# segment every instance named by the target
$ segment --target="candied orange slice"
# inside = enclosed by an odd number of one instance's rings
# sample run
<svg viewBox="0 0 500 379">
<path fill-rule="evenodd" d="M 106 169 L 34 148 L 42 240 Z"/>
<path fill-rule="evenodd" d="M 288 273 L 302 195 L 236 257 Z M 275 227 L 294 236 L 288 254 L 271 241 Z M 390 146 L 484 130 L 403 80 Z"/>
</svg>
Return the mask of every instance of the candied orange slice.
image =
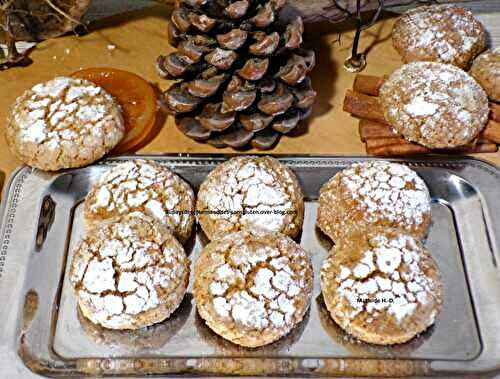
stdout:
<svg viewBox="0 0 500 379">
<path fill-rule="evenodd" d="M 118 154 L 133 151 L 141 146 L 150 136 L 155 126 L 158 112 L 157 97 L 154 89 L 151 84 L 138 75 L 122 70 L 111 68 L 88 68 L 73 73 L 74 77 L 88 80 L 103 88 L 109 93 L 114 96 L 122 107 L 126 133 L 123 139 L 114 149 L 112 153 Z"/>
</svg>

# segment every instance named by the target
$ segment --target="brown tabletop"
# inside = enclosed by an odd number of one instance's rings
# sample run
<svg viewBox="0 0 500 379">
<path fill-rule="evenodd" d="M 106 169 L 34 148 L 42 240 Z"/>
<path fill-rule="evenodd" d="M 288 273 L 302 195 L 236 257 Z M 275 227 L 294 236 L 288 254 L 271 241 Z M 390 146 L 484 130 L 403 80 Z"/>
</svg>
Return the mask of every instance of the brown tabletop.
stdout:
<svg viewBox="0 0 500 379">
<path fill-rule="evenodd" d="M 71 35 L 42 43 L 30 54 L 33 62 L 29 67 L 15 68 L 0 72 L 0 119 L 4 124 L 11 105 L 18 95 L 38 82 L 47 80 L 57 75 L 66 75 L 82 68 L 104 66 L 128 70 L 141 75 L 162 89 L 167 88 L 172 82 L 160 78 L 155 69 L 155 61 L 158 55 L 172 50 L 167 41 L 167 20 L 170 12 L 162 6 L 111 17 L 93 24 L 89 34 L 82 37 Z M 313 85 L 318 94 L 313 114 L 295 135 L 283 138 L 275 149 L 269 151 L 270 154 L 319 154 L 342 155 L 364 154 L 364 146 L 359 139 L 357 129 L 358 121 L 341 110 L 345 90 L 352 87 L 354 75 L 344 70 L 341 64 L 349 54 L 353 35 L 351 22 L 339 24 L 320 23 L 307 25 L 306 44 L 316 51 L 318 64 L 312 74 Z M 395 16 L 387 15 L 374 26 L 362 34 L 361 51 L 368 50 L 368 65 L 364 73 L 372 75 L 387 74 L 401 65 L 400 58 L 392 47 L 390 35 Z M 208 145 L 195 142 L 183 135 L 175 126 L 172 118 L 168 117 L 157 136 L 138 153 L 230 153 L 233 149 L 217 149 Z M 5 143 L 0 150 L 0 170 L 8 176 L 20 163 L 10 152 Z M 475 155 L 500 166 L 500 153 Z M 249 150 L 243 153 L 252 153 L 257 151 Z"/>
</svg>

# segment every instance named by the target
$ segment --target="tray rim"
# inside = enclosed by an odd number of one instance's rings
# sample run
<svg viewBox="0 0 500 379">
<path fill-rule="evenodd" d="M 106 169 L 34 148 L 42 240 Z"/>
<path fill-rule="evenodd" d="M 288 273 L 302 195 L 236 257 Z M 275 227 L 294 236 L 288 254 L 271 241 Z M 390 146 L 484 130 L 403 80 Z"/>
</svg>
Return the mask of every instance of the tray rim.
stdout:
<svg viewBox="0 0 500 379">
<path fill-rule="evenodd" d="M 468 165 L 476 167 L 500 180 L 500 171 L 497 166 L 487 161 L 473 157 L 452 157 L 433 159 L 406 158 L 400 159 L 396 158 L 388 159 L 367 156 L 335 155 L 271 155 L 281 160 L 292 159 L 319 159 L 324 158 L 329 160 L 324 162 L 331 166 L 337 166 L 335 160 L 339 160 L 338 165 L 345 165 L 346 161 L 364 161 L 373 159 L 405 163 L 411 167 L 439 167 L 455 169 Z M 12 201 L 11 189 L 14 184 L 18 187 L 22 187 L 24 181 L 30 174 L 38 173 L 50 180 L 63 174 L 80 169 L 72 169 L 48 174 L 37 170 L 33 170 L 26 166 L 20 166 L 13 172 L 4 188 L 4 195 L 0 212 L 0 229 L 3 233 L 0 237 L 0 258 L 4 248 L 5 238 L 4 216 L 6 216 L 5 212 L 12 210 L 15 214 L 15 207 L 6 208 Z M 140 155 L 129 155 L 109 158 L 98 162 L 97 166 L 133 159 L 174 159 L 184 160 L 188 157 L 192 164 L 191 159 L 212 160 L 216 162 L 230 157 L 254 154 L 142 154 Z M 422 360 L 400 360 L 396 361 L 414 374 L 427 372 L 432 361 Z M 291 366 L 293 361 L 301 358 L 284 358 L 280 360 L 288 361 Z M 343 358 L 338 361 L 361 360 L 358 358 Z M 371 361 L 386 361 L 388 359 L 366 358 Z M 0 265 L 0 288 L 2 284 L 2 269 Z M 163 361 L 174 361 L 180 358 L 167 358 Z M 215 362 L 219 358 L 206 358 Z M 253 358 L 242 358 L 250 362 Z M 268 358 L 273 361 L 278 358 Z M 262 156 L 271 154 L 258 154 Z M 263 358 L 257 358 L 258 362 Z M 189 375 L 189 371 L 183 373 Z M 126 362 L 127 359 L 120 359 Z"/>
<path fill-rule="evenodd" d="M 10 240 L 4 236 L 11 234 L 12 228 L 8 223 L 6 228 L 3 224 L 5 216 L 15 214 L 15 204 L 7 209 L 7 204 L 12 202 L 17 203 L 18 193 L 11 194 L 11 190 L 14 183 L 20 188 L 28 174 L 38 173 L 45 176 L 55 178 L 66 173 L 94 166 L 100 166 L 116 162 L 137 159 L 150 159 L 155 160 L 163 158 L 168 159 L 186 159 L 223 160 L 238 156 L 271 156 L 281 160 L 298 158 L 303 159 L 311 158 L 316 159 L 346 159 L 354 161 L 361 160 L 378 160 L 402 163 L 415 167 L 445 167 L 456 168 L 460 165 L 472 165 L 500 179 L 500 166 L 481 158 L 466 156 L 457 157 L 453 156 L 431 156 L 425 159 L 420 156 L 406 157 L 394 157 L 388 158 L 364 155 L 295 154 L 271 154 L 259 153 L 255 154 L 235 153 L 223 153 L 219 154 L 201 153 L 160 153 L 144 154 L 129 154 L 105 158 L 87 166 L 62 170 L 54 172 L 43 171 L 24 164 L 19 166 L 14 169 L 4 184 L 0 204 L 0 286 L 2 282 L 3 269 Z M 21 179 L 17 178 L 21 175 Z"/>
</svg>

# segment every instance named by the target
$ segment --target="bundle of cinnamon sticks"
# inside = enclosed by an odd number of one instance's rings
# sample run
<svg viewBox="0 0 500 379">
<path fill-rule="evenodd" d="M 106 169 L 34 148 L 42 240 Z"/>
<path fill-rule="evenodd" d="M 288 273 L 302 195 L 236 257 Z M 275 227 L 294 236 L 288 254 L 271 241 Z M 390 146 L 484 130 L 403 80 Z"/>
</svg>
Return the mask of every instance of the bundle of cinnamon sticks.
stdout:
<svg viewBox="0 0 500 379">
<path fill-rule="evenodd" d="M 386 78 L 359 74 L 354 80 L 353 89 L 347 91 L 344 101 L 343 109 L 359 119 L 359 131 L 360 139 L 364 143 L 368 154 L 383 156 L 397 156 L 427 154 L 437 154 L 442 153 L 451 154 L 455 153 L 460 154 L 485 153 L 496 152 L 500 143 L 500 104 L 490 103 L 490 118 L 486 126 L 477 138 L 470 144 L 457 148 L 446 150 L 431 149 L 421 145 L 407 141 L 390 126 L 385 119 L 382 108 L 378 97 L 380 88 Z"/>
</svg>

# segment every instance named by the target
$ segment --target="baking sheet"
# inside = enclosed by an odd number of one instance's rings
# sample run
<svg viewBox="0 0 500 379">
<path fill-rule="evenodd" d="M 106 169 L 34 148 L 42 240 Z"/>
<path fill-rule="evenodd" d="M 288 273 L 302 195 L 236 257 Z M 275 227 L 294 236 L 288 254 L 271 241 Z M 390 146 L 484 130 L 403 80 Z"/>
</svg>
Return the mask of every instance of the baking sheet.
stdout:
<svg viewBox="0 0 500 379">
<path fill-rule="evenodd" d="M 338 171 L 354 162 L 368 159 L 359 157 L 281 157 L 279 158 L 297 173 L 306 197 L 305 223 L 299 243 L 312 254 L 315 273 L 315 289 L 310 311 L 297 329 L 281 340 L 262 348 L 248 349 L 236 346 L 215 335 L 198 316 L 192 296 L 188 293 L 178 311 L 168 320 L 158 325 L 136 332 L 108 331 L 91 324 L 79 314 L 68 278 L 72 249 L 83 233 L 82 201 L 93 182 L 110 166 L 131 158 L 112 159 L 90 167 L 56 174 L 48 174 L 26 168 L 20 170 L 7 185 L 0 229 L 0 299 L 12 306 L 0 309 L 0 321 L 7 327 L 0 331 L 0 363 L 17 377 L 46 376 L 115 376 L 156 374 L 201 375 L 341 375 L 345 376 L 396 375 L 430 375 L 448 373 L 475 373 L 495 370 L 500 364 L 500 323 L 496 315 L 500 314 L 500 275 L 498 271 L 498 232 L 500 228 L 500 214 L 497 204 L 500 175 L 495 167 L 474 159 L 405 160 L 401 162 L 417 170 L 429 186 L 432 198 L 432 225 L 426 244 L 438 263 L 444 281 L 444 307 L 433 328 L 408 343 L 391 347 L 380 347 L 356 342 L 333 323 L 326 312 L 321 298 L 318 271 L 332 243 L 314 227 L 319 187 Z M 207 173 L 227 157 L 181 156 L 150 156 L 180 174 L 197 189 Z M 190 260 L 195 261 L 207 239 L 199 231 L 187 247 Z"/>
<path fill-rule="evenodd" d="M 432 328 L 422 335 L 407 343 L 393 347 L 379 347 L 354 341 L 331 321 L 322 301 L 319 277 L 320 266 L 325 258 L 330 244 L 315 226 L 317 203 L 313 199 L 306 203 L 304 225 L 300 243 L 312 256 L 314 271 L 314 290 L 311 307 L 305 319 L 296 330 L 282 340 L 265 347 L 254 349 L 245 349 L 224 340 L 212 332 L 198 315 L 190 292 L 194 281 L 194 264 L 205 243 L 202 234 L 198 233 L 194 246 L 187 251 L 192 262 L 190 284 L 185 301 L 172 318 L 160 324 L 141 331 L 108 331 L 92 324 L 79 314 L 74 293 L 69 278 L 70 263 L 66 265 L 66 270 L 55 330 L 54 351 L 63 359 L 73 358 L 140 357 L 187 357 L 235 355 L 323 358 L 346 357 L 387 357 L 425 359 L 468 360 L 477 356 L 482 348 L 476 326 L 468 288 L 464 275 L 460 249 L 457 242 L 452 212 L 445 204 L 433 202 L 432 213 L 433 224 L 426 244 L 436 260 L 443 276 L 444 294 L 443 311 Z M 73 251 L 84 232 L 83 202 L 75 208 L 68 253 L 68 263 L 72 261 Z"/>
</svg>

